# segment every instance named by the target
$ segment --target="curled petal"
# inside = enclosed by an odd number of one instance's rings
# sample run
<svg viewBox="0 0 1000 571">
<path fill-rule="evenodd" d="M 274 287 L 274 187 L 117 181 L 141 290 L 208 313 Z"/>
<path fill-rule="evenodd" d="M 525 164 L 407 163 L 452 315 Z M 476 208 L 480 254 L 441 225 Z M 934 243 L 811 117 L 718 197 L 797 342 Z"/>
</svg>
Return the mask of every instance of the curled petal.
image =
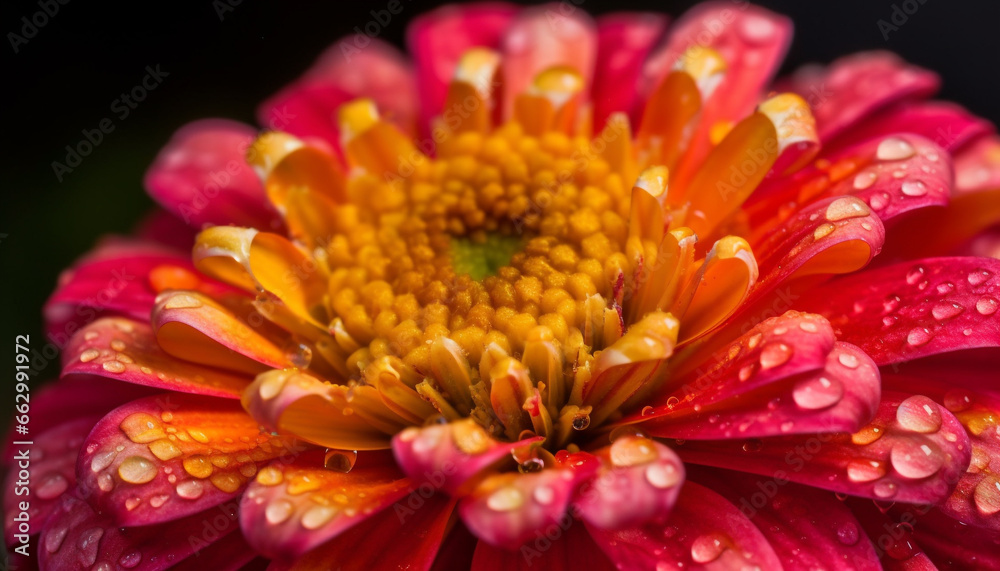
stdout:
<svg viewBox="0 0 1000 571">
<path fill-rule="evenodd" d="M 104 318 L 93 323 L 78 332 L 66 347 L 63 357 L 63 376 L 98 375 L 139 385 L 182 392 L 234 399 L 238 397 L 249 382 L 249 377 L 176 359 L 161 349 L 150 325 L 123 318 Z"/>
<path fill-rule="evenodd" d="M 908 64 L 892 53 L 877 51 L 860 53 L 841 58 L 826 68 L 813 66 L 800 69 L 783 87 L 789 88 L 806 98 L 814 108 L 820 137 L 826 142 L 860 124 L 861 120 L 892 103 L 905 99 L 915 99 L 929 96 L 939 88 L 939 77 L 934 73 Z"/>
<path fill-rule="evenodd" d="M 294 440 L 280 437 L 261 431 L 257 423 L 240 409 L 236 402 L 200 396 L 166 393 L 131 402 L 109 413 L 94 428 L 85 441 L 76 468 L 80 490 L 87 495 L 93 505 L 123 526 L 143 525 L 175 519 L 203 510 L 237 495 L 264 464 L 274 458 L 298 452 L 301 448 Z"/>
<path fill-rule="evenodd" d="M 338 458 L 325 462 L 323 453 L 311 450 L 292 459 L 275 462 L 263 468 L 243 496 L 240 507 L 240 523 L 247 538 L 254 548 L 272 558 L 288 559 L 301 555 L 384 510 L 406 497 L 411 489 L 410 483 L 397 469 L 389 456 L 383 453 L 362 453 L 357 455 L 356 462 L 349 467 Z M 347 453 L 351 452 L 332 451 L 328 456 Z"/>
<path fill-rule="evenodd" d="M 45 523 L 39 543 L 38 555 L 41 567 L 46 569 L 135 568 L 153 571 L 170 568 L 235 569 L 250 562 L 256 555 L 238 531 L 236 502 L 229 502 L 177 520 L 139 527 L 120 527 L 105 515 L 97 513 L 84 501 L 71 497 L 66 497 L 52 518 Z"/>
<path fill-rule="evenodd" d="M 795 305 L 799 308 L 824 314 L 836 328 L 841 339 L 858 345 L 880 365 L 890 364 L 943 352 L 980 347 L 997 347 L 1000 343 L 1000 321 L 997 317 L 1000 302 L 1000 261 L 986 258 L 931 258 L 867 271 L 835 280 L 810 292 Z"/>
<path fill-rule="evenodd" d="M 475 484 L 477 476 L 487 469 L 511 458 L 513 450 L 543 441 L 540 437 L 509 443 L 497 442 L 471 418 L 443 425 L 432 425 L 421 428 L 408 428 L 393 438 L 393 449 L 397 462 L 415 484 L 426 483 L 452 494 L 464 493 L 469 486 Z"/>
<path fill-rule="evenodd" d="M 808 436 L 780 436 L 762 439 L 718 441 L 687 441 L 675 449 L 685 461 L 765 475 L 779 474 L 791 481 L 848 494 L 880 500 L 920 503 L 937 503 L 948 497 L 968 465 L 971 453 L 969 439 L 961 423 L 949 412 L 926 397 L 884 392 L 881 405 L 872 423 L 851 435 L 827 432 Z"/>
<path fill-rule="evenodd" d="M 680 321 L 683 327 L 679 342 L 684 343 L 697 338 L 711 330 L 736 311 L 749 294 L 758 277 L 758 267 L 752 251 L 744 239 L 733 236 L 727 236 L 714 244 L 694 279 L 688 287 L 692 290 L 690 295 L 682 294 L 682 298 L 690 299 L 690 304 L 681 314 Z"/>
<path fill-rule="evenodd" d="M 645 523 L 652 519 L 661 520 L 665 519 L 676 501 L 685 477 L 685 470 L 682 462 L 670 448 L 647 438 L 638 436 L 621 436 L 608 447 L 596 453 L 603 460 L 601 469 L 581 488 L 573 502 L 574 514 L 589 524 L 604 529 L 619 529 Z"/>
<path fill-rule="evenodd" d="M 765 569 L 782 569 L 780 559 L 760 530 L 731 503 L 710 489 L 689 481 L 684 486 L 667 523 L 655 523 L 619 530 L 602 530 L 592 526 L 587 526 L 594 540 L 618 569 L 692 568 L 727 569 L 739 569 L 747 566 Z"/>
<path fill-rule="evenodd" d="M 206 224 L 238 224 L 267 229 L 280 227 L 280 220 L 267 201 L 263 187 L 245 160 L 243 155 L 256 136 L 256 129 L 236 122 L 221 120 L 205 120 L 192 123 L 178 130 L 160 153 L 145 175 L 144 184 L 152 198 L 192 227 L 200 228 Z"/>
<path fill-rule="evenodd" d="M 243 406 L 252 417 L 268 428 L 292 433 L 307 441 L 332 448 L 364 450 L 377 450 L 389 448 L 390 435 L 395 433 L 393 426 L 385 427 L 379 425 L 359 407 L 364 406 L 371 409 L 384 409 L 384 415 L 393 415 L 376 396 L 369 394 L 373 387 L 358 387 L 357 403 L 348 403 L 345 396 L 346 386 L 326 383 L 295 369 L 269 371 L 263 373 L 247 388 L 242 397 Z"/>
<path fill-rule="evenodd" d="M 875 550 L 852 512 L 829 492 L 791 483 L 780 477 L 765 478 L 748 476 L 734 472 L 696 468 L 690 474 L 690 478 L 720 494 L 739 508 L 763 534 L 787 569 L 816 568 L 877 571 L 882 568 Z"/>
</svg>

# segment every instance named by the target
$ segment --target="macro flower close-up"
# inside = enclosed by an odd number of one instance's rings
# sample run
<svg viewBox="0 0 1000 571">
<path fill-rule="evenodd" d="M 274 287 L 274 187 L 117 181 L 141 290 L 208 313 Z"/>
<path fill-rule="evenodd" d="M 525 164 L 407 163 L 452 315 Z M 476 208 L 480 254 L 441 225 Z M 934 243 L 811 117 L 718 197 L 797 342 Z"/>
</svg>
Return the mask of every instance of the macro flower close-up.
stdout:
<svg viewBox="0 0 1000 571">
<path fill-rule="evenodd" d="M 885 50 L 855 53 L 777 77 L 794 32 L 790 18 L 743 1 L 702 2 L 676 18 L 634 11 L 589 15 L 582 1 L 530 6 L 476 2 L 438 7 L 409 20 L 404 51 L 363 29 L 334 43 L 300 76 L 258 105 L 256 126 L 219 117 L 180 124 L 147 169 L 142 183 L 158 210 L 133 234 L 106 237 L 62 273 L 43 310 L 46 337 L 60 349 L 58 379 L 31 390 L 30 425 L 31 465 L 20 452 L 28 433 L 10 431 L 5 445 L 4 528 L 12 569 L 436 569 L 786 569 L 1000 569 L 1000 141 L 994 125 L 956 104 L 933 99 L 940 77 Z"/>
</svg>

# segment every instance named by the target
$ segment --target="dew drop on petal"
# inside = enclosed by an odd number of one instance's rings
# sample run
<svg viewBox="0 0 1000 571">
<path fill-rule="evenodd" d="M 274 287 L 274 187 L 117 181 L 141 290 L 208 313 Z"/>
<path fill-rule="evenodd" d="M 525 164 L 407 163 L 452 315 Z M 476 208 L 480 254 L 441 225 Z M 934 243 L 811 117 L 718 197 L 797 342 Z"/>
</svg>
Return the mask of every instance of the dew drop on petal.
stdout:
<svg viewBox="0 0 1000 571">
<path fill-rule="evenodd" d="M 704 564 L 712 562 L 718 559 L 726 549 L 728 541 L 727 537 L 720 533 L 712 533 L 697 537 L 692 543 L 691 552 L 692 559 L 697 563 Z"/>
<path fill-rule="evenodd" d="M 291 515 L 293 511 L 293 506 L 289 501 L 281 499 L 270 503 L 265 509 L 265 518 L 269 524 L 279 524 L 287 520 Z"/>
<path fill-rule="evenodd" d="M 894 311 L 898 308 L 900 301 L 899 296 L 892 294 L 888 295 L 883 302 L 883 306 L 884 312 L 889 313 Z"/>
<path fill-rule="evenodd" d="M 201 482 L 196 480 L 186 480 L 176 485 L 176 491 L 178 496 L 184 499 L 196 499 L 202 495 L 204 490 Z"/>
<path fill-rule="evenodd" d="M 35 495 L 38 499 L 45 500 L 53 499 L 63 493 L 68 487 L 68 481 L 60 474 L 51 474 L 42 478 L 41 482 L 35 490 Z"/>
<path fill-rule="evenodd" d="M 1000 481 L 996 477 L 988 476 L 981 480 L 974 490 L 974 501 L 978 511 L 984 515 L 990 516 L 1000 511 Z"/>
<path fill-rule="evenodd" d="M 897 484 L 891 481 L 884 480 L 876 483 L 873 488 L 873 492 L 877 497 L 885 499 L 895 496 L 898 490 Z"/>
<path fill-rule="evenodd" d="M 106 473 L 100 475 L 97 481 L 99 489 L 105 492 L 110 492 L 114 487 L 114 482 L 113 478 L 110 474 Z"/>
<path fill-rule="evenodd" d="M 995 298 L 988 296 L 984 296 L 977 301 L 976 305 L 976 309 L 981 315 L 988 316 L 994 314 L 998 308 L 998 302 Z"/>
<path fill-rule="evenodd" d="M 944 456 L 931 442 L 923 442 L 907 439 L 895 443 L 890 453 L 890 458 L 892 465 L 898 473 L 907 478 L 919 479 L 931 476 L 941 469 L 945 460 Z"/>
<path fill-rule="evenodd" d="M 960 314 L 965 308 L 961 305 L 954 302 L 938 303 L 931 309 L 932 316 L 939 321 L 943 321 L 954 317 Z"/>
<path fill-rule="evenodd" d="M 93 528 L 83 532 L 78 543 L 78 553 L 79 559 L 84 565 L 88 567 L 93 565 L 97 558 L 100 540 L 103 536 L 104 532 L 103 528 Z"/>
<path fill-rule="evenodd" d="M 819 240 L 831 234 L 836 228 L 833 224 L 829 223 L 824 223 L 816 228 L 814 232 L 814 240 Z"/>
<path fill-rule="evenodd" d="M 102 367 L 105 371 L 113 373 L 121 373 L 125 371 L 125 367 L 124 363 L 116 360 L 107 361 L 102 364 Z"/>
<path fill-rule="evenodd" d="M 951 282 L 943 282 L 936 287 L 937 293 L 944 295 L 949 293 L 954 290 L 955 285 Z"/>
<path fill-rule="evenodd" d="M 904 160 L 911 157 L 915 154 L 915 150 L 911 144 L 904 140 L 898 137 L 889 137 L 884 140 L 878 145 L 876 153 L 877 158 L 882 160 L 891 161 Z"/>
<path fill-rule="evenodd" d="M 954 389 L 947 392 L 943 398 L 943 404 L 950 412 L 960 412 L 968 409 L 971 405 L 971 395 L 966 391 L 959 389 Z"/>
<path fill-rule="evenodd" d="M 872 186 L 877 178 L 876 172 L 861 172 L 854 178 L 853 185 L 856 190 L 863 190 Z"/>
<path fill-rule="evenodd" d="M 818 377 L 801 380 L 795 385 L 792 395 L 796 404 L 803 409 L 812 410 L 826 408 L 839 402 L 843 396 L 844 390 L 842 385 L 838 380 L 825 377 Z"/>
<path fill-rule="evenodd" d="M 738 377 L 740 381 L 745 381 L 752 377 L 756 370 L 756 363 L 750 363 L 740 368 L 738 372 Z"/>
<path fill-rule="evenodd" d="M 315 506 L 307 510 L 303 515 L 301 519 L 301 523 L 304 528 L 310 530 L 315 530 L 329 522 L 337 514 L 337 509 L 333 507 L 319 505 L 321 506 Z"/>
<path fill-rule="evenodd" d="M 927 186 L 922 182 L 918 180 L 907 180 L 902 183 L 901 188 L 902 193 L 907 196 L 916 197 L 927 195 L 928 190 Z"/>
<path fill-rule="evenodd" d="M 888 204 L 890 200 L 890 196 L 884 192 L 880 192 L 872 195 L 869 199 L 869 203 L 871 208 L 877 210 L 881 210 L 885 208 Z"/>
<path fill-rule="evenodd" d="M 932 400 L 920 394 L 906 399 L 897 407 L 896 418 L 900 425 L 907 430 L 920 433 L 934 433 L 940 429 L 942 422 L 940 407 Z"/>
<path fill-rule="evenodd" d="M 45 540 L 45 547 L 48 552 L 53 553 L 59 550 L 68 532 L 68 527 L 62 526 L 58 526 L 50 529 L 47 534 Z"/>
<path fill-rule="evenodd" d="M 913 268 L 907 273 L 906 278 L 907 284 L 914 285 L 920 282 L 924 279 L 925 271 L 923 267 L 918 266 Z"/>
<path fill-rule="evenodd" d="M 554 501 L 555 495 L 553 490 L 550 486 L 541 485 L 543 486 L 538 486 L 533 490 L 532 495 L 533 499 L 538 503 L 542 505 L 549 505 Z"/>
<path fill-rule="evenodd" d="M 915 327 L 907 334 L 907 343 L 912 346 L 915 347 L 921 346 L 927 344 L 932 339 L 932 335 L 928 329 L 921 327 Z"/>
<path fill-rule="evenodd" d="M 850 369 L 856 369 L 859 365 L 859 361 L 856 355 L 850 353 L 841 353 L 838 357 L 838 362 L 843 366 Z"/>
<path fill-rule="evenodd" d="M 524 498 L 522 493 L 518 489 L 511 486 L 504 486 L 493 492 L 487 499 L 487 507 L 495 511 L 510 511 L 519 508 L 524 502 Z"/>
<path fill-rule="evenodd" d="M 133 550 L 121 556 L 118 563 L 123 567 L 129 569 L 136 567 L 142 561 L 142 555 L 140 551 Z"/>
<path fill-rule="evenodd" d="M 851 481 L 861 483 L 873 481 L 883 477 L 886 471 L 881 462 L 874 460 L 851 460 L 847 466 L 847 471 L 848 477 Z"/>
<path fill-rule="evenodd" d="M 82 352 L 79 357 L 80 361 L 85 363 L 93 360 L 97 358 L 100 354 L 98 350 L 94 349 L 89 349 Z"/>
<path fill-rule="evenodd" d="M 146 483 L 155 478 L 157 471 L 155 464 L 149 459 L 139 456 L 130 456 L 121 463 L 118 468 L 118 473 L 122 480 L 128 483 L 135 484 L 141 484 Z"/>
<path fill-rule="evenodd" d="M 668 463 L 656 462 L 647 467 L 644 474 L 646 481 L 656 488 L 663 489 L 669 488 L 676 485 L 680 482 L 680 476 L 679 472 L 673 464 Z"/>
<path fill-rule="evenodd" d="M 826 210 L 825 215 L 828 221 L 836 221 L 870 215 L 869 207 L 859 200 L 852 197 L 841 197 L 830 203 Z"/>
<path fill-rule="evenodd" d="M 347 473 L 352 470 L 357 460 L 358 452 L 353 450 L 341 450 L 331 449 L 326 452 L 324 460 L 324 468 L 343 473 Z"/>
<path fill-rule="evenodd" d="M 989 279 L 992 274 L 988 270 L 982 269 L 977 269 L 972 272 L 967 276 L 967 280 L 970 285 L 977 286 L 982 284 Z"/>
<path fill-rule="evenodd" d="M 855 545 L 859 539 L 859 533 L 856 525 L 850 522 L 848 522 L 838 528 L 837 533 L 838 542 L 848 546 Z"/>
<path fill-rule="evenodd" d="M 762 368 L 767 369 L 773 368 L 784 364 L 791 358 L 793 351 L 790 346 L 784 343 L 777 342 L 767 344 L 762 350 L 760 356 L 760 363 Z"/>
</svg>

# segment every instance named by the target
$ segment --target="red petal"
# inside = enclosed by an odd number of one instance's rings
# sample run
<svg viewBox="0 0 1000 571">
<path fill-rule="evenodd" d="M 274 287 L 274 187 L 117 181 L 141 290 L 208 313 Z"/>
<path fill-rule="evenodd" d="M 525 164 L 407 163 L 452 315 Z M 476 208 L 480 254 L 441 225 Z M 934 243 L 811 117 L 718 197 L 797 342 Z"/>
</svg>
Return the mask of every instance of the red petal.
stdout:
<svg viewBox="0 0 1000 571">
<path fill-rule="evenodd" d="M 790 89 L 801 95 L 811 104 L 821 140 L 828 141 L 852 128 L 876 111 L 896 101 L 926 97 L 938 90 L 939 80 L 935 73 L 908 64 L 892 53 L 877 51 L 854 54 L 835 61 L 826 68 L 818 67 L 807 67 L 800 70 L 787 81 L 787 85 L 780 86 L 783 90 Z"/>
<path fill-rule="evenodd" d="M 262 469 L 243 497 L 241 505 L 241 524 L 248 541 L 258 550 L 273 558 L 296 558 L 396 504 L 393 519 L 399 517 L 401 510 L 416 510 L 414 497 L 422 503 L 433 493 L 433 489 L 425 497 L 413 496 L 408 504 L 404 499 L 413 488 L 387 454 L 367 452 L 356 456 L 356 463 L 344 473 L 343 455 L 352 455 L 352 451 L 331 452 L 337 462 L 326 462 L 322 452 L 310 451 L 288 460 L 282 459 Z"/>
<path fill-rule="evenodd" d="M 649 13 L 615 12 L 597 18 L 598 50 L 591 96 L 593 108 L 593 125 L 595 132 L 600 132 L 611 113 L 621 111 L 630 112 L 636 108 L 636 89 L 644 61 L 655 43 L 659 40 L 667 26 L 667 18 L 661 14 Z M 638 125 L 638 117 L 632 113 L 632 125 Z"/>
<path fill-rule="evenodd" d="M 849 499 L 847 504 L 857 517 L 874 547 L 883 567 L 887 571 L 937 571 L 938 569 L 924 552 L 913 536 L 913 521 L 912 514 L 905 523 L 888 516 L 886 504 L 863 499 Z M 924 510 L 931 508 L 927 506 L 919 509 Z"/>
<path fill-rule="evenodd" d="M 340 144 L 336 113 L 339 106 L 353 99 L 364 97 L 373 99 L 385 116 L 409 133 L 414 133 L 417 109 L 415 97 L 416 89 L 412 71 L 402 54 L 390 44 L 363 34 L 355 34 L 338 41 L 325 51 L 301 78 L 266 100 L 257 108 L 258 121 L 269 130 L 284 131 L 300 137 L 317 137 L 324 140 L 333 148 L 338 148 Z"/>
<path fill-rule="evenodd" d="M 590 16 L 574 5 L 565 3 L 554 3 L 520 10 L 505 31 L 502 41 L 503 69 L 503 91 L 502 102 L 505 119 L 511 115 L 515 98 L 526 91 L 536 75 L 550 67 L 558 65 L 568 66 L 579 72 L 583 78 L 584 92 L 588 92 L 592 84 L 597 51 L 597 38 L 596 27 Z"/>
<path fill-rule="evenodd" d="M 651 520 L 661 521 L 667 517 L 676 501 L 685 477 L 684 465 L 670 448 L 647 438 L 636 436 L 620 436 L 610 446 L 596 452 L 604 461 L 602 467 L 582 489 L 574 500 L 574 515 L 594 526 L 604 529 L 616 529 L 643 524 Z"/>
<path fill-rule="evenodd" d="M 825 315 L 838 333 L 838 338 L 858 345 L 881 366 L 944 352 L 980 347 L 1000 346 L 1000 322 L 997 311 L 1000 307 L 1000 260 L 984 258 L 931 258 L 867 271 L 838 279 L 815 289 L 797 303 L 796 307 Z"/>
<path fill-rule="evenodd" d="M 77 476 L 80 488 L 92 504 L 123 526 L 144 525 L 176 519 L 205 509 L 236 496 L 264 464 L 277 457 L 298 452 L 302 447 L 293 440 L 281 438 L 261 431 L 256 422 L 244 413 L 237 402 L 194 395 L 166 393 L 132 402 L 111 412 L 96 425 L 86 440 L 77 463 Z"/>
<path fill-rule="evenodd" d="M 420 506 L 412 511 L 408 508 L 385 511 L 357 524 L 332 540 L 295 559 L 290 565 L 279 564 L 268 567 L 269 571 L 311 571 L 321 569 L 335 569 L 342 571 L 399 570 L 403 569 L 417 571 L 429 569 L 439 552 L 443 552 L 442 545 L 446 535 L 450 536 L 448 528 L 454 509 L 454 503 L 441 496 L 431 496 L 426 498 L 418 497 Z M 386 541 L 391 537 L 392 545 L 387 547 Z"/>
<path fill-rule="evenodd" d="M 977 137 L 993 131 L 992 125 L 987 121 L 971 114 L 961 106 L 943 102 L 933 101 L 898 105 L 855 126 L 824 149 L 823 155 L 828 156 L 838 151 L 872 139 L 898 133 L 909 133 L 922 136 L 948 151 L 957 149 Z"/>
<path fill-rule="evenodd" d="M 150 326 L 124 318 L 103 318 L 89 325 L 80 331 L 73 337 L 63 353 L 63 375 L 97 375 L 135 384 L 190 393 L 234 399 L 238 398 L 251 379 L 247 377 L 176 359 L 161 350 Z"/>
<path fill-rule="evenodd" d="M 20 459 L 16 458 L 8 465 L 10 469 L 4 481 L 3 495 L 5 540 L 8 546 L 16 546 L 15 533 L 23 533 L 16 518 L 26 511 L 31 535 L 38 534 L 41 525 L 58 506 L 65 492 L 74 490 L 76 483 L 75 469 L 77 456 L 85 435 L 99 418 L 86 417 L 67 422 L 31 437 L 34 443 L 28 450 L 28 465 L 30 477 L 22 480 L 19 475 Z M 23 511 L 19 505 L 27 501 L 28 509 Z"/>
<path fill-rule="evenodd" d="M 162 569 L 238 569 L 257 555 L 246 544 L 238 530 L 236 502 L 231 502 L 169 523 L 133 528 L 120 527 L 111 520 L 94 512 L 87 503 L 67 496 L 54 516 L 46 522 L 39 541 L 38 552 L 41 567 L 47 569 L 117 569 L 157 570 Z"/>
<path fill-rule="evenodd" d="M 971 527 L 962 520 L 957 520 L 947 516 L 937 509 L 931 509 L 921 506 L 907 506 L 893 510 L 892 515 L 898 521 L 907 521 L 913 528 L 913 538 L 940 569 L 1000 569 L 1000 535 L 993 531 Z"/>
<path fill-rule="evenodd" d="M 231 224 L 269 229 L 281 226 L 280 219 L 269 204 L 261 182 L 247 163 L 244 154 L 257 136 L 255 128 L 235 122 L 223 120 L 204 120 L 191 123 L 177 131 L 159 154 L 145 176 L 144 184 L 151 197 L 190 226 L 199 228 L 206 224 L 218 225 Z"/>
<path fill-rule="evenodd" d="M 926 397 L 886 392 L 874 421 L 855 434 L 827 433 L 808 436 L 781 436 L 762 439 L 714 441 L 686 441 L 675 449 L 685 461 L 769 476 L 779 474 L 788 480 L 838 492 L 888 501 L 935 503 L 947 498 L 969 463 L 971 447 L 963 426 L 954 416 Z"/>
<path fill-rule="evenodd" d="M 876 365 L 855 346 L 835 342 L 828 322 L 817 316 L 789 312 L 781 317 L 767 320 L 720 352 L 701 369 L 677 381 L 677 389 L 658 400 L 659 406 L 647 407 L 623 421 L 641 423 L 642 429 L 655 436 L 688 439 L 705 439 L 770 436 L 835 431 L 854 432 L 871 420 L 878 405 L 880 393 L 880 377 Z"/>
<path fill-rule="evenodd" d="M 610 571 L 616 569 L 606 556 L 597 546 L 581 523 L 568 518 L 563 525 L 551 528 L 517 551 L 513 551 L 495 547 L 484 541 L 477 542 L 471 569 L 475 571 L 496 571 L 544 569 L 548 571 L 579 571 L 583 569 L 598 571 Z"/>
<path fill-rule="evenodd" d="M 520 474 L 516 472 L 493 475 L 485 479 L 467 496 L 462 499 L 459 505 L 459 511 L 464 522 L 475 536 L 493 545 L 513 549 L 536 537 L 536 532 L 543 532 L 552 526 L 558 526 L 566 516 L 566 511 L 577 487 L 594 473 L 598 462 L 590 456 L 578 467 L 549 468 L 535 473 Z"/>
<path fill-rule="evenodd" d="M 791 483 L 786 479 L 777 477 L 763 478 L 734 472 L 700 468 L 695 468 L 689 477 L 718 493 L 738 507 L 760 530 L 787 569 L 881 570 L 881 566 L 875 551 L 852 512 L 831 493 Z"/>
<path fill-rule="evenodd" d="M 475 477 L 488 468 L 510 459 L 512 450 L 545 440 L 540 437 L 509 443 L 496 441 L 473 420 L 467 419 L 444 425 L 432 425 L 421 428 L 408 428 L 394 437 L 392 443 L 394 454 L 398 464 L 416 485 L 425 483 L 452 494 L 467 490 L 469 485 L 475 483 Z"/>
<path fill-rule="evenodd" d="M 448 86 L 454 74 L 461 55 L 469 49 L 478 46 L 498 48 L 503 34 L 518 9 L 510 4 L 495 2 L 483 2 L 464 5 L 448 5 L 426 13 L 416 18 L 407 30 L 407 44 L 414 57 L 421 104 L 422 128 L 426 128 L 431 118 L 441 114 L 445 103 Z"/>
<path fill-rule="evenodd" d="M 688 569 L 738 569 L 749 566 L 765 569 L 782 569 L 779 558 L 760 531 L 732 504 L 715 492 L 689 481 L 685 485 L 670 517 L 666 524 L 653 524 L 617 531 L 607 531 L 587 526 L 593 538 L 605 553 L 619 569 L 683 568 Z"/>
</svg>

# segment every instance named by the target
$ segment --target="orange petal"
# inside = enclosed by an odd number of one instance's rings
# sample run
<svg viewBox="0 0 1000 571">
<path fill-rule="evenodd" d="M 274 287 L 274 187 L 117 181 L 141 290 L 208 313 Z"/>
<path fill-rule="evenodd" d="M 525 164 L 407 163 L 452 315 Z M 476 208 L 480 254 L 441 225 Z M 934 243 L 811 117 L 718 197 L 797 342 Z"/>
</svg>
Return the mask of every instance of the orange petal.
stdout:
<svg viewBox="0 0 1000 571">
<path fill-rule="evenodd" d="M 343 202 L 345 197 L 344 178 L 336 158 L 317 147 L 308 145 L 299 139 L 289 134 L 281 132 L 268 132 L 259 136 L 247 152 L 247 162 L 252 165 L 265 186 L 270 200 L 280 211 L 284 211 L 288 200 L 288 193 L 294 188 L 304 187 L 338 202 Z"/>
<path fill-rule="evenodd" d="M 680 299 L 690 299 L 690 304 L 685 308 L 676 308 L 677 315 L 681 315 L 682 334 L 678 343 L 683 343 L 702 335 L 731 315 L 747 297 L 758 276 L 757 264 L 749 244 L 740 237 L 728 236 L 715 243 L 692 283 L 688 285 L 692 297 L 682 294 Z"/>
<path fill-rule="evenodd" d="M 342 144 L 349 163 L 363 168 L 380 179 L 387 176 L 401 176 L 403 163 L 418 164 L 428 160 L 412 143 L 410 139 L 394 125 L 381 119 L 374 102 L 368 99 L 357 99 L 342 106 L 339 110 Z"/>
</svg>

